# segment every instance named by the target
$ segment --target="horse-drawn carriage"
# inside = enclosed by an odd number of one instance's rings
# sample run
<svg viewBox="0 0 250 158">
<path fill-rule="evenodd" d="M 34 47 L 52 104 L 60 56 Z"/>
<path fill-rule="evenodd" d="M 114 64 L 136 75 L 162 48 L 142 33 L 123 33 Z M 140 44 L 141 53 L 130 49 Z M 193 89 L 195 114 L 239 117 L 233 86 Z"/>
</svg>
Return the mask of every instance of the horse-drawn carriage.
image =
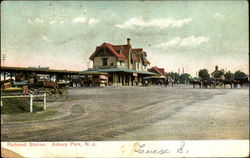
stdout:
<svg viewBox="0 0 250 158">
<path fill-rule="evenodd" d="M 62 101 L 66 100 L 68 97 L 68 86 L 65 82 L 61 82 L 43 81 L 37 81 L 36 83 L 27 81 L 27 80 L 17 82 L 10 79 L 9 80 L 5 80 L 1 81 L 1 92 L 5 94 L 25 95 L 27 95 L 30 93 L 37 95 L 46 94 L 46 100 L 50 102 L 57 101 L 55 100 L 60 99 Z M 42 98 L 38 98 L 36 99 L 40 99 Z"/>
<path fill-rule="evenodd" d="M 38 95 L 46 93 L 47 101 L 51 101 L 52 102 L 57 100 L 58 99 L 62 100 L 60 101 L 65 101 L 68 97 L 69 92 L 68 91 L 68 87 L 66 83 L 65 82 L 61 82 L 45 81 L 38 81 L 38 82 L 33 84 L 29 84 L 29 88 L 32 94 L 36 95 L 36 94 Z"/>
</svg>

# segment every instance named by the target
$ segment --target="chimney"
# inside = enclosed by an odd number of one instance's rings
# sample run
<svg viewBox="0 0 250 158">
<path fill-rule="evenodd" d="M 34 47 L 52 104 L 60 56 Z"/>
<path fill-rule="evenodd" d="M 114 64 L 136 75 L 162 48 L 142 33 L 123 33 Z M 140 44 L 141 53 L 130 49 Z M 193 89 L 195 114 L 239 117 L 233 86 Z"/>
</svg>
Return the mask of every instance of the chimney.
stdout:
<svg viewBox="0 0 250 158">
<path fill-rule="evenodd" d="M 127 38 L 127 45 L 131 45 L 130 40 L 130 38 Z"/>
<path fill-rule="evenodd" d="M 132 50 L 130 49 L 131 47 L 130 38 L 127 38 L 127 46 L 129 46 L 128 49 L 129 49 L 128 52 L 129 50 L 128 55 L 128 69 L 129 69 L 133 68 L 131 66 L 131 57 L 132 53 L 131 55 L 132 51 L 131 53 Z"/>
</svg>

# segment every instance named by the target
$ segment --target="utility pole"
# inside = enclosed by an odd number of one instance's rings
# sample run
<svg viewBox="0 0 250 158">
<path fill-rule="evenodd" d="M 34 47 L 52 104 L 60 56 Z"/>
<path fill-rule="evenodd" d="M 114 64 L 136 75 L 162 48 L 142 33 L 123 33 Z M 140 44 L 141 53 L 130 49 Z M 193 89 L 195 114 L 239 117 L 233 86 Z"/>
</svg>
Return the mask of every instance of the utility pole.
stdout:
<svg viewBox="0 0 250 158">
<path fill-rule="evenodd" d="M 4 63 L 7 57 L 7 55 L 8 54 L 4 53 L 2 55 L 2 62 L 3 60 L 2 66 L 4 66 Z"/>
</svg>

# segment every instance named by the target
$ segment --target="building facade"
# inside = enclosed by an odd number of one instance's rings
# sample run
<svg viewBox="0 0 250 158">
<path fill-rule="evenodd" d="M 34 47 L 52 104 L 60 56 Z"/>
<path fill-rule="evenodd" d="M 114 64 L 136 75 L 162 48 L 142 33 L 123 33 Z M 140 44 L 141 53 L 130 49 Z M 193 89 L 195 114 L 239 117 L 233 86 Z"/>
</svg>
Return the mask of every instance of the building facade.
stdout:
<svg viewBox="0 0 250 158">
<path fill-rule="evenodd" d="M 211 74 L 211 78 L 218 79 L 225 79 L 224 74 L 224 70 L 222 69 L 223 70 L 219 70 L 217 65 L 216 64 L 215 69 Z"/>
<path fill-rule="evenodd" d="M 97 46 L 95 52 L 94 50 L 93 54 L 88 58 L 93 61 L 93 69 L 86 70 L 89 71 L 95 71 L 104 72 L 108 73 L 108 85 L 126 85 L 128 86 L 141 85 L 143 81 L 143 77 L 153 75 L 155 75 L 155 73 L 149 72 L 147 71 L 148 67 L 149 69 L 150 63 L 147 59 L 147 53 L 141 48 L 132 48 L 130 39 L 128 37 L 127 42 L 127 44 L 123 45 L 115 45 L 107 43 L 103 43 L 101 46 Z"/>
</svg>

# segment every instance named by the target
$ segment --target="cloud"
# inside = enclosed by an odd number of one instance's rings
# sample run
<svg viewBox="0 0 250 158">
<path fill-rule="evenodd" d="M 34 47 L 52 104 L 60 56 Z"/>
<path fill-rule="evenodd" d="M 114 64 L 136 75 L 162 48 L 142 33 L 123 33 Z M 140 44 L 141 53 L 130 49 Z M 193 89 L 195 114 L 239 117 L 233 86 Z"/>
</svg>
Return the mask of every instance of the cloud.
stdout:
<svg viewBox="0 0 250 158">
<path fill-rule="evenodd" d="M 158 45 L 156 45 L 156 47 L 166 49 L 190 49 L 195 48 L 202 44 L 203 43 L 208 41 L 209 39 L 209 37 L 202 37 L 204 36 L 197 37 L 193 36 L 189 36 L 189 37 L 182 38 L 180 37 L 176 37 L 164 43 L 162 43 Z"/>
<path fill-rule="evenodd" d="M 43 41 L 51 42 L 54 41 L 50 39 L 46 36 L 45 35 L 41 35 L 41 37 Z"/>
<path fill-rule="evenodd" d="M 97 24 L 100 20 L 99 19 L 91 18 L 88 22 L 88 24 L 92 26 L 93 25 Z"/>
<path fill-rule="evenodd" d="M 33 20 L 29 19 L 28 20 L 29 25 L 30 24 L 37 23 L 43 23 L 44 21 L 45 20 L 41 18 L 37 18 Z"/>
<path fill-rule="evenodd" d="M 117 27 L 121 29 L 131 29 L 139 27 L 139 28 L 152 27 L 159 27 L 161 29 L 169 27 L 182 27 L 183 25 L 188 23 L 192 21 L 192 19 L 190 18 L 188 18 L 176 20 L 172 18 L 168 18 L 156 19 L 146 22 L 144 21 L 142 17 L 134 17 L 130 19 L 122 24 L 120 24 L 114 25 Z"/>
<path fill-rule="evenodd" d="M 84 17 L 78 17 L 74 19 L 73 18 L 72 23 L 85 23 L 86 22 L 86 18 Z"/>
<path fill-rule="evenodd" d="M 44 21 L 44 19 L 40 18 L 36 18 L 34 21 L 38 23 L 43 23 Z"/>
<path fill-rule="evenodd" d="M 49 25 L 50 24 L 55 24 L 57 22 L 55 21 L 50 21 Z"/>
<path fill-rule="evenodd" d="M 223 17 L 223 15 L 219 12 L 218 12 L 213 16 L 218 19 Z"/>
<path fill-rule="evenodd" d="M 31 19 L 28 19 L 28 23 L 32 24 L 33 23 Z"/>
</svg>

